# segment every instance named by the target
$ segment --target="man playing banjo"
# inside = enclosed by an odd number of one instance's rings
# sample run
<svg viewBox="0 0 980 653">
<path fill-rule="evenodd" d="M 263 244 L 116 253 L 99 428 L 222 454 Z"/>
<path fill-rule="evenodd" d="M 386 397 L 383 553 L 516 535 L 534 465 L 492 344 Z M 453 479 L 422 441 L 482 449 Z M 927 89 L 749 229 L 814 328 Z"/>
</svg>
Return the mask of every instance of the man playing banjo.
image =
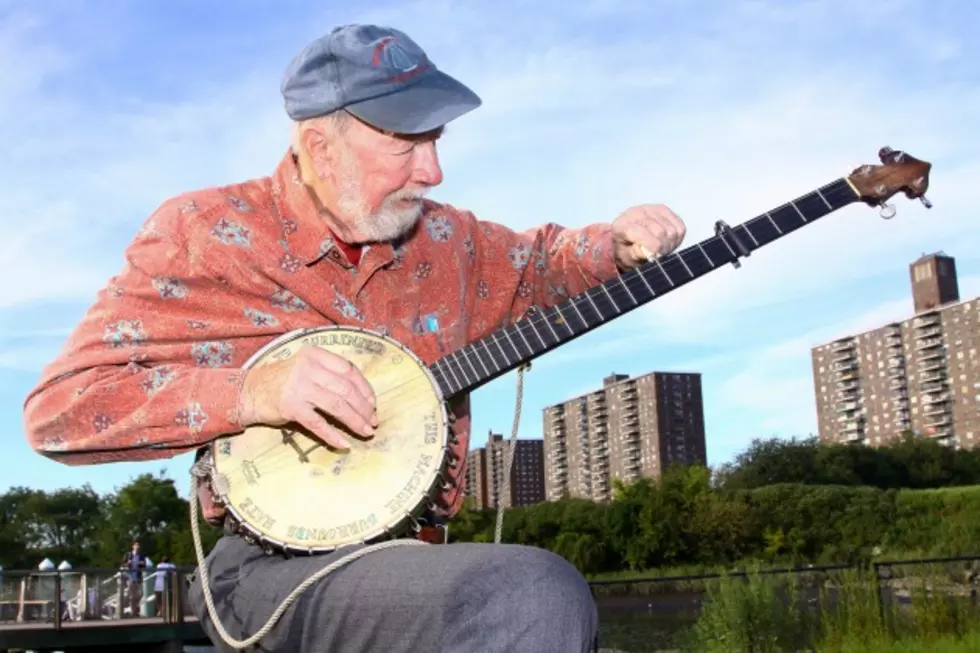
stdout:
<svg viewBox="0 0 980 653">
<path fill-rule="evenodd" d="M 644 205 L 629 209 L 613 221 L 573 230 L 550 224 L 521 233 L 422 197 L 443 180 L 435 145 L 446 124 L 481 105 L 475 93 L 436 67 L 406 34 L 390 28 L 357 24 L 339 28 L 309 45 L 288 66 L 281 87 L 287 113 L 294 122 L 293 143 L 271 177 L 189 193 L 166 201 L 149 218 L 127 250 L 123 270 L 109 282 L 25 403 L 26 433 L 35 451 L 69 465 L 160 459 L 191 451 L 255 425 L 300 424 L 331 447 L 346 449 L 353 434 L 369 439 L 378 427 L 378 395 L 355 364 L 318 346 L 304 347 L 288 358 L 250 369 L 244 363 L 270 341 L 293 330 L 328 325 L 360 327 L 394 338 L 427 364 L 521 317 L 532 306 L 547 307 L 679 246 L 685 224 L 665 206 Z M 510 651 L 588 651 L 598 623 L 586 580 L 562 558 L 544 550 L 513 545 L 457 544 L 397 547 L 370 553 L 321 579 L 301 595 L 257 646 L 264 651 Z M 319 556 L 271 556 L 239 536 L 226 533 L 207 558 L 207 572 L 220 622 L 234 638 L 251 636 L 301 582 L 357 545 Z M 459 464 L 435 501 L 434 520 L 451 518 L 462 504 L 464 464 Z M 464 462 L 469 440 L 468 400 L 464 397 L 453 404 L 456 457 Z M 207 613 L 198 578 L 190 587 L 191 606 L 216 646 L 227 651 Z M 209 522 L 220 525 L 223 511 L 203 488 L 199 493 Z M 357 504 L 358 496 L 335 496 L 325 500 Z"/>
</svg>

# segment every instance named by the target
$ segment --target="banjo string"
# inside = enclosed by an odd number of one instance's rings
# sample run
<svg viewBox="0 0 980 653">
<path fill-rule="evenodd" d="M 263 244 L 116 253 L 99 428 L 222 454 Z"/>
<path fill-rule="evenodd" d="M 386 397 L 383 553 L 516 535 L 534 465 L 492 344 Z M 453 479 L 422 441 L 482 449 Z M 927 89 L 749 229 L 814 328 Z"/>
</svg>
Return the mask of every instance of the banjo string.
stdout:
<svg viewBox="0 0 980 653">
<path fill-rule="evenodd" d="M 242 640 L 235 639 L 227 631 L 218 616 L 210 586 L 210 581 L 200 534 L 198 484 L 201 479 L 208 479 L 213 469 L 205 457 L 191 466 L 190 516 L 192 536 L 203 596 L 208 614 L 218 634 L 227 645 L 235 649 L 244 649 L 256 643 L 269 633 L 284 613 L 301 594 L 327 575 L 370 553 L 400 546 L 426 546 L 427 542 L 409 538 L 389 540 L 367 545 L 340 557 L 316 572 L 302 582 L 282 601 L 263 626 L 251 636 Z M 505 502 L 502 497 L 509 494 L 511 472 L 522 408 L 523 380 L 525 371 L 531 367 L 528 363 L 517 368 L 516 403 L 512 431 L 505 453 L 505 465 L 502 495 L 498 497 L 494 541 L 497 545 L 501 542 Z M 278 442 L 275 447 L 270 448 L 267 453 L 279 448 Z"/>
</svg>

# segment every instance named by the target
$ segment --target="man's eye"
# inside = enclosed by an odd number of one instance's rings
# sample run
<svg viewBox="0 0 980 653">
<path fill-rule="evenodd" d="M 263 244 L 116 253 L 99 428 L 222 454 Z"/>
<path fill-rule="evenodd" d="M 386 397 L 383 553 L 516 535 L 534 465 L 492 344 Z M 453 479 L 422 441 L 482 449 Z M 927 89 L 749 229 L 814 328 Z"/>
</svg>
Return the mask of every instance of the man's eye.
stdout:
<svg viewBox="0 0 980 653">
<path fill-rule="evenodd" d="M 384 149 L 384 151 L 391 155 L 400 156 L 410 154 L 415 148 L 417 144 L 415 141 L 398 140 L 387 145 Z"/>
</svg>

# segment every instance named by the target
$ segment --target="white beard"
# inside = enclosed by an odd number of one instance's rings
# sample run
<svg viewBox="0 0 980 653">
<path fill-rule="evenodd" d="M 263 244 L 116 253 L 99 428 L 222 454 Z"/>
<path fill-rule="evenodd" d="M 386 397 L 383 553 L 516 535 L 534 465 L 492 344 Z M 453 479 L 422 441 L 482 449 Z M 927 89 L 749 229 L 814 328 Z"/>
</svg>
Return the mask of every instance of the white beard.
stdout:
<svg viewBox="0 0 980 653">
<path fill-rule="evenodd" d="M 345 147 L 342 154 L 338 208 L 353 220 L 357 232 L 358 240 L 365 242 L 386 242 L 395 240 L 411 231 L 422 216 L 422 199 L 425 195 L 426 189 L 410 190 L 404 189 L 396 191 L 387 196 L 377 210 L 371 212 L 364 199 L 356 172 L 353 158 Z"/>
</svg>

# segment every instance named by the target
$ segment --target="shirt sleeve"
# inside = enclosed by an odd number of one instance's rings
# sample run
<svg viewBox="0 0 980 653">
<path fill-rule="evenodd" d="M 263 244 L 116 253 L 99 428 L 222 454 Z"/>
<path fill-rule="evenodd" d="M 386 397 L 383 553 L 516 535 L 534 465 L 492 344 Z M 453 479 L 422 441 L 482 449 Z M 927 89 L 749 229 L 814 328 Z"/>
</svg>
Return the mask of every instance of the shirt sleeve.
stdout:
<svg viewBox="0 0 980 653">
<path fill-rule="evenodd" d="M 44 370 L 40 381 L 26 399 L 24 409 L 25 429 L 30 445 L 41 454 L 69 465 L 165 458 L 190 450 L 220 435 L 240 432 L 238 397 L 244 373 L 240 368 L 244 352 L 235 350 L 235 337 L 248 321 L 242 319 L 242 299 L 231 295 L 206 246 L 189 246 L 176 225 L 177 208 L 165 205 L 150 220 L 127 250 L 124 268 L 99 294 L 55 361 Z"/>
<path fill-rule="evenodd" d="M 474 302 L 474 314 L 482 319 L 473 321 L 477 331 L 469 336 L 476 339 L 497 328 L 521 318 L 530 307 L 547 308 L 612 278 L 618 273 L 615 262 L 611 223 L 599 223 L 573 230 L 552 222 L 520 233 L 494 222 L 476 222 L 473 249 L 477 279 Z"/>
</svg>

